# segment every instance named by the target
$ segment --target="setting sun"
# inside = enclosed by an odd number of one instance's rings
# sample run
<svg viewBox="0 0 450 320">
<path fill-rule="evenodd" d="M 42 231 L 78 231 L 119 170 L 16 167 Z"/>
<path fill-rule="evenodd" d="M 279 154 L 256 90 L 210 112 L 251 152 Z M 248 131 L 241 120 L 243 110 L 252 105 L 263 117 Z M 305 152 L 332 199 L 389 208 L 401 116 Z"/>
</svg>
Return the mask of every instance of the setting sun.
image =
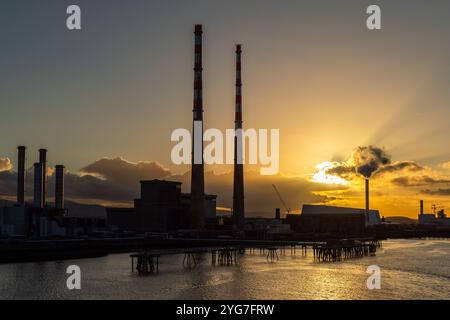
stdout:
<svg viewBox="0 0 450 320">
<path fill-rule="evenodd" d="M 318 172 L 314 174 L 311 180 L 314 182 L 322 183 L 327 184 L 347 185 L 350 183 L 344 179 L 337 176 L 328 174 L 327 171 L 332 168 L 336 166 L 337 162 L 333 162 L 325 161 L 315 166 L 318 171 Z"/>
</svg>

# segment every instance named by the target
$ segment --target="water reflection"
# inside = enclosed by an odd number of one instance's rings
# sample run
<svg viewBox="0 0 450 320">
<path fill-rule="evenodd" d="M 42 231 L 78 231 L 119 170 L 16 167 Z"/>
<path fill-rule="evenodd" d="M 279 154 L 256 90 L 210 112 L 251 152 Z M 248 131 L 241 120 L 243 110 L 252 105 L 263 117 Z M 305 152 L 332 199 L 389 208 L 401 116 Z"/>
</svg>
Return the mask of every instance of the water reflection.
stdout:
<svg viewBox="0 0 450 320">
<path fill-rule="evenodd" d="M 306 257 L 300 255 L 292 256 L 288 253 L 276 263 L 268 263 L 265 256 L 257 253 L 238 255 L 238 264 L 234 266 L 211 266 L 211 256 L 204 253 L 204 260 L 195 268 L 187 269 L 182 267 L 183 255 L 162 256 L 159 274 L 143 277 L 131 272 L 130 261 L 127 254 L 112 255 L 100 258 L 66 261 L 0 265 L 0 299 L 7 299 L 419 299 L 423 298 L 438 299 L 450 299 L 450 241 L 430 241 L 398 240 L 386 242 L 382 251 L 375 256 L 335 263 L 319 263 L 312 261 L 311 253 Z M 82 289 L 70 291 L 66 288 L 66 268 L 72 264 L 80 265 L 82 275 Z M 366 286 L 367 276 L 366 267 L 373 264 L 380 265 L 382 272 L 382 290 L 368 290 Z"/>
</svg>

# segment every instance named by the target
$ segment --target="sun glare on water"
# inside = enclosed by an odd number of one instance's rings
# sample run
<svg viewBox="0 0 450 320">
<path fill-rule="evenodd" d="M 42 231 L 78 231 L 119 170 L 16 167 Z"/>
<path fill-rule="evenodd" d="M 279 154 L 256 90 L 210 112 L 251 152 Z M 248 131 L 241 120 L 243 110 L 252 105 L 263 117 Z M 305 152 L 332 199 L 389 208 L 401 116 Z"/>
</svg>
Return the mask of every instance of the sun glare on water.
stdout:
<svg viewBox="0 0 450 320">
<path fill-rule="evenodd" d="M 311 180 L 314 182 L 322 183 L 327 184 L 347 185 L 350 183 L 344 179 L 337 176 L 331 175 L 327 173 L 327 171 L 335 166 L 335 163 L 327 161 L 316 165 L 316 170 L 317 168 L 318 172 L 314 174 Z"/>
</svg>

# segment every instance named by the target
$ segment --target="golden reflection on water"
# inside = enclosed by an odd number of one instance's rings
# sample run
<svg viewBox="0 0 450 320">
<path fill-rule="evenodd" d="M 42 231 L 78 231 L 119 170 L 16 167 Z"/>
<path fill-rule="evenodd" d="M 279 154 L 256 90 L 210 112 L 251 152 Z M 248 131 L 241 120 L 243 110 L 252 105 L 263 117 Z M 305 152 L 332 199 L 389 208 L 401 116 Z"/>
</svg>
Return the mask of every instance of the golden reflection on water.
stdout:
<svg viewBox="0 0 450 320">
<path fill-rule="evenodd" d="M 305 257 L 300 255 L 292 256 L 288 253 L 276 263 L 269 263 L 264 255 L 248 253 L 238 257 L 238 264 L 230 267 L 211 266 L 208 256 L 200 266 L 187 270 L 182 267 L 183 255 L 162 256 L 159 273 L 148 277 L 141 277 L 130 272 L 130 262 L 127 254 L 111 255 L 100 258 L 53 262 L 0 265 L 0 299 L 251 299 L 450 299 L 450 241 L 436 241 L 397 240 L 385 242 L 383 250 L 374 257 L 367 257 L 335 263 L 322 263 L 314 262 L 310 253 Z M 65 268 L 71 264 L 78 264 L 82 271 L 82 291 L 68 291 L 65 285 L 66 277 Z M 382 273 L 381 290 L 368 290 L 365 284 L 369 275 L 366 271 L 367 267 L 374 264 L 380 266 Z"/>
</svg>

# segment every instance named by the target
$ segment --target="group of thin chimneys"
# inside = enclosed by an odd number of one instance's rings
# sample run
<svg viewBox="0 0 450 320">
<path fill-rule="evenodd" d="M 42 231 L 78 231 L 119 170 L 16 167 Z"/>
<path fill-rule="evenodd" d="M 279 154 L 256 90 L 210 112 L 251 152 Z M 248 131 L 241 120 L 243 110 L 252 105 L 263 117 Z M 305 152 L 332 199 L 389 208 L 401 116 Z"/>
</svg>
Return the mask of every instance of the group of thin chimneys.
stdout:
<svg viewBox="0 0 450 320">
<path fill-rule="evenodd" d="M 204 188 L 204 173 L 203 158 L 200 164 L 194 162 L 194 157 L 192 157 L 191 180 L 191 224 L 196 229 L 204 229 L 204 199 L 205 195 Z M 202 73 L 203 69 L 202 62 L 202 39 L 203 29 L 201 24 L 196 24 L 194 31 L 195 36 L 194 63 L 194 90 L 193 113 L 193 121 L 203 121 L 203 92 Z M 236 158 L 237 152 L 237 141 L 235 136 L 235 161 L 233 191 L 233 220 L 238 229 L 242 229 L 244 224 L 244 184 L 243 165 L 238 163 Z M 241 55 L 242 49 L 239 43 L 236 47 L 236 77 L 235 124 L 235 129 L 242 129 L 242 93 L 241 89 L 242 85 L 241 76 Z M 201 146 L 201 154 L 203 154 L 203 144 L 200 146 L 195 146 L 195 140 L 193 136 L 193 151 Z"/>
<path fill-rule="evenodd" d="M 39 162 L 34 163 L 34 195 L 33 206 L 36 208 L 44 208 L 46 205 L 46 192 L 47 170 L 47 149 L 39 149 Z M 17 202 L 20 206 L 25 204 L 25 160 L 26 146 L 18 146 L 18 161 L 17 184 Z M 64 209 L 64 173 L 65 167 L 62 165 L 55 165 L 55 208 L 60 209 Z"/>
</svg>

